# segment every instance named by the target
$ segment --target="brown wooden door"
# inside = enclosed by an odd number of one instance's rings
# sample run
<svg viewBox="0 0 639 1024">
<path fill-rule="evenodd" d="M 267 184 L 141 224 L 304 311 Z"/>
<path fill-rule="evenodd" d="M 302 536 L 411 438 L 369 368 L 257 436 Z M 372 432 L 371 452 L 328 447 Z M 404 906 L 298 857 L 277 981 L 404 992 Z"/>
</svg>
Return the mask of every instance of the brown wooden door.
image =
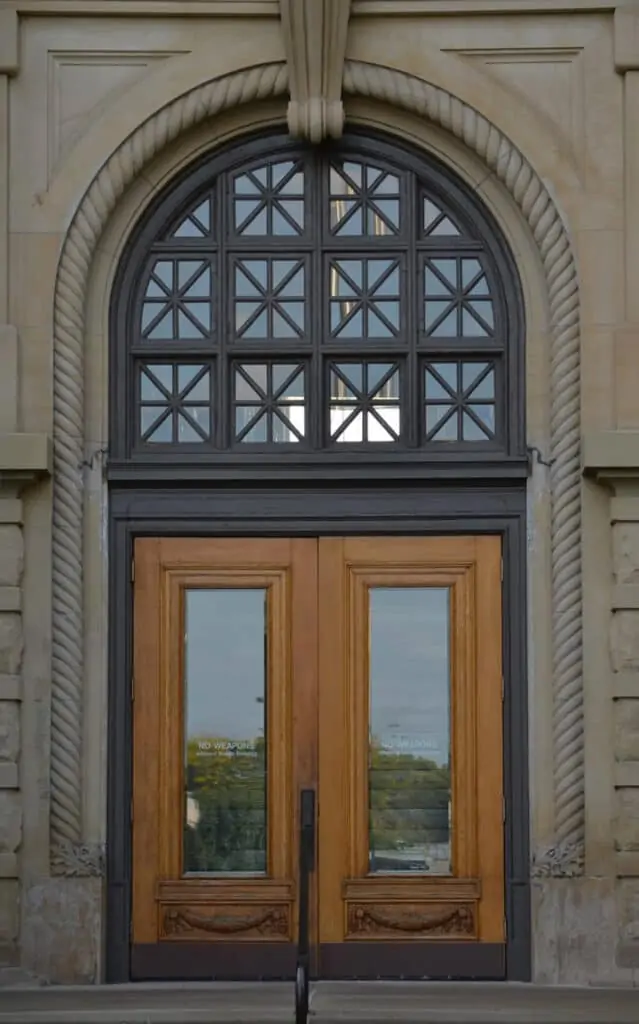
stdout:
<svg viewBox="0 0 639 1024">
<path fill-rule="evenodd" d="M 297 931 L 299 792 L 313 787 L 317 798 L 317 859 L 311 881 L 310 922 L 315 974 L 321 977 L 496 976 L 503 974 L 504 902 L 502 797 L 500 541 L 496 538 L 200 539 L 143 539 L 135 547 L 132 968 L 133 978 L 245 978 L 294 976 Z"/>
<path fill-rule="evenodd" d="M 502 759 L 501 557 L 499 539 L 490 537 L 338 539 L 319 540 L 319 927 L 320 971 L 324 977 L 503 976 L 505 942 Z"/>
</svg>

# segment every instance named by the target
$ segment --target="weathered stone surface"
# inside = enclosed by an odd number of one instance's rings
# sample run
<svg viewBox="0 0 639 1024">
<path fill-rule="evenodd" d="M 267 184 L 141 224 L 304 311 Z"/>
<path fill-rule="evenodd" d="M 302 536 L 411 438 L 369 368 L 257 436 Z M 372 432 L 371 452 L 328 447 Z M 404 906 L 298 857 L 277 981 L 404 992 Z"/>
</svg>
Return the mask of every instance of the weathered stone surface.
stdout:
<svg viewBox="0 0 639 1024">
<path fill-rule="evenodd" d="M 617 942 L 617 914 L 615 880 L 584 877 L 579 879 L 551 879 L 534 881 L 532 890 L 533 981 L 539 984 L 595 985 L 599 983 L 621 983 L 632 984 L 632 972 L 615 966 L 611 954 Z"/>
<path fill-rule="evenodd" d="M 622 942 L 626 942 L 639 940 L 639 880 L 633 879 L 627 879 L 619 881 L 617 893 L 619 938 Z"/>
<path fill-rule="evenodd" d="M 623 788 L 616 791 L 615 796 L 615 812 L 613 820 L 613 835 L 617 849 L 624 851 L 632 851 L 639 850 L 639 789 Z"/>
<path fill-rule="evenodd" d="M 2 879 L 0 883 L 0 947 L 10 947 L 16 943 L 19 931 L 20 890 L 18 881 Z"/>
<path fill-rule="evenodd" d="M 19 792 L 13 791 L 0 791 L 0 852 L 14 853 L 20 846 L 22 837 L 22 819 L 21 796 Z"/>
<path fill-rule="evenodd" d="M 0 618 L 0 674 L 17 674 L 20 670 L 22 660 L 23 640 L 20 615 L 12 613 L 1 613 Z"/>
<path fill-rule="evenodd" d="M 42 980 L 17 966 L 9 965 L 5 966 L 0 955 L 0 988 L 4 989 L 11 988 L 18 988 L 22 989 L 27 988 L 38 987 L 42 985 Z M 9 961 L 10 957 L 5 956 L 4 960 Z"/>
<path fill-rule="evenodd" d="M 629 699 L 614 701 L 615 756 L 619 760 L 639 760 L 639 700 Z"/>
<path fill-rule="evenodd" d="M 631 584 L 639 582 L 639 523 L 631 522 L 617 523 L 613 528 L 613 569 L 617 584 Z"/>
<path fill-rule="evenodd" d="M 23 567 L 23 542 L 21 529 L 15 525 L 1 525 L 0 530 L 0 585 L 19 585 L 22 577 Z"/>
<path fill-rule="evenodd" d="M 612 666 L 614 671 L 634 670 L 639 669 L 639 612 L 632 610 L 617 611 L 612 618 L 610 637 Z"/>
<path fill-rule="evenodd" d="M 24 899 L 21 935 L 23 966 L 37 976 L 61 984 L 93 984 L 100 980 L 97 974 L 101 960 L 100 948 L 102 907 L 102 885 L 100 879 L 90 878 L 75 879 L 57 878 L 46 878 L 27 888 Z"/>
<path fill-rule="evenodd" d="M 0 760 L 17 761 L 20 747 L 20 734 L 19 703 L 11 701 L 0 701 Z"/>
</svg>

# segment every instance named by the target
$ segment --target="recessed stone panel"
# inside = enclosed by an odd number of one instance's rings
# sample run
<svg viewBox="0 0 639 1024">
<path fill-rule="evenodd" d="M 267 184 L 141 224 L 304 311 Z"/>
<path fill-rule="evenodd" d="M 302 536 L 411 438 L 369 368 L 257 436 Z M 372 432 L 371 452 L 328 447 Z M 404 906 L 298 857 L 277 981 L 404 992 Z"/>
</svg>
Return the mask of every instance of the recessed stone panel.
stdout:
<svg viewBox="0 0 639 1024">
<path fill-rule="evenodd" d="M 23 551 L 22 530 L 16 525 L 2 525 L 0 529 L 0 585 L 19 585 L 22 577 L 23 567 Z"/>
<path fill-rule="evenodd" d="M 639 940 L 639 879 L 635 880 L 626 879 L 619 882 L 617 892 L 619 937 L 622 941 Z"/>
<path fill-rule="evenodd" d="M 639 583 L 639 522 L 624 522 L 616 524 L 613 528 L 613 569 L 615 576 L 615 581 L 619 584 L 634 584 Z"/>
<path fill-rule="evenodd" d="M 19 704 L 13 701 L 0 701 L 0 759 L 13 762 L 17 761 L 20 745 L 20 735 Z"/>
<path fill-rule="evenodd" d="M 120 92 L 130 87 L 154 65 L 172 54 L 159 52 L 65 50 L 49 53 L 48 84 L 49 106 L 48 114 L 49 136 L 49 172 L 52 176 L 58 164 L 70 149 L 92 118 L 96 117 L 108 101 L 113 99 Z"/>
<path fill-rule="evenodd" d="M 14 852 L 20 847 L 22 836 L 22 819 L 21 796 L 18 791 L 0 791 L 0 852 Z"/>
<path fill-rule="evenodd" d="M 621 788 L 615 792 L 615 810 L 613 822 L 613 831 L 616 848 L 621 851 L 632 851 L 639 850 L 639 788 Z"/>
<path fill-rule="evenodd" d="M 639 612 L 635 610 L 623 610 L 615 613 L 612 618 L 610 637 L 612 666 L 614 671 L 639 670 Z"/>
<path fill-rule="evenodd" d="M 20 894 L 18 881 L 11 879 L 0 879 L 0 948 L 14 945 L 19 935 L 19 918 Z"/>
</svg>

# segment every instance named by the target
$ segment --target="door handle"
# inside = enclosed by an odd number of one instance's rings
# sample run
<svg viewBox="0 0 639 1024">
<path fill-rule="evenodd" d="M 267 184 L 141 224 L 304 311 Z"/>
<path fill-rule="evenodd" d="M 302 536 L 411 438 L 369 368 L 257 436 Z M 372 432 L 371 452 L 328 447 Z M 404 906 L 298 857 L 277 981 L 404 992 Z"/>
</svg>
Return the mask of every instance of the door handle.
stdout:
<svg viewBox="0 0 639 1024">
<path fill-rule="evenodd" d="M 315 830 L 316 824 L 315 789 L 305 789 L 301 791 L 300 800 L 300 845 L 303 856 L 305 868 L 309 873 L 315 870 Z"/>
</svg>

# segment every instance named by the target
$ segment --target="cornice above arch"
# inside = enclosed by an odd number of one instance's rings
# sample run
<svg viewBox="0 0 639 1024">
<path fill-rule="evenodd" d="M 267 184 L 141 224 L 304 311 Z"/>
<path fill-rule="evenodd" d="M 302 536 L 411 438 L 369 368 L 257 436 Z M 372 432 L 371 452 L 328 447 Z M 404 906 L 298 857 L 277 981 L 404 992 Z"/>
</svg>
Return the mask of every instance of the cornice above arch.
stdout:
<svg viewBox="0 0 639 1024">
<path fill-rule="evenodd" d="M 77 873 L 77 851 L 82 845 L 81 735 L 84 670 L 83 585 L 84 352 L 85 306 L 91 263 L 101 235 L 120 197 L 148 162 L 180 134 L 224 110 L 256 100 L 284 96 L 288 87 L 288 72 L 284 63 L 274 63 L 233 73 L 193 88 L 153 114 L 122 143 L 95 176 L 74 214 L 62 249 L 55 289 L 54 346 L 53 662 L 52 667 L 51 799 L 52 868 L 63 873 Z M 399 106 L 451 132 L 482 159 L 519 205 L 538 249 L 546 278 L 551 326 L 551 508 L 555 841 L 562 855 L 554 859 L 551 874 L 562 874 L 581 864 L 584 836 L 583 719 L 582 669 L 579 295 L 575 262 L 567 232 L 552 197 L 530 163 L 500 129 L 451 92 L 399 71 L 349 60 L 344 65 L 343 92 Z"/>
</svg>

